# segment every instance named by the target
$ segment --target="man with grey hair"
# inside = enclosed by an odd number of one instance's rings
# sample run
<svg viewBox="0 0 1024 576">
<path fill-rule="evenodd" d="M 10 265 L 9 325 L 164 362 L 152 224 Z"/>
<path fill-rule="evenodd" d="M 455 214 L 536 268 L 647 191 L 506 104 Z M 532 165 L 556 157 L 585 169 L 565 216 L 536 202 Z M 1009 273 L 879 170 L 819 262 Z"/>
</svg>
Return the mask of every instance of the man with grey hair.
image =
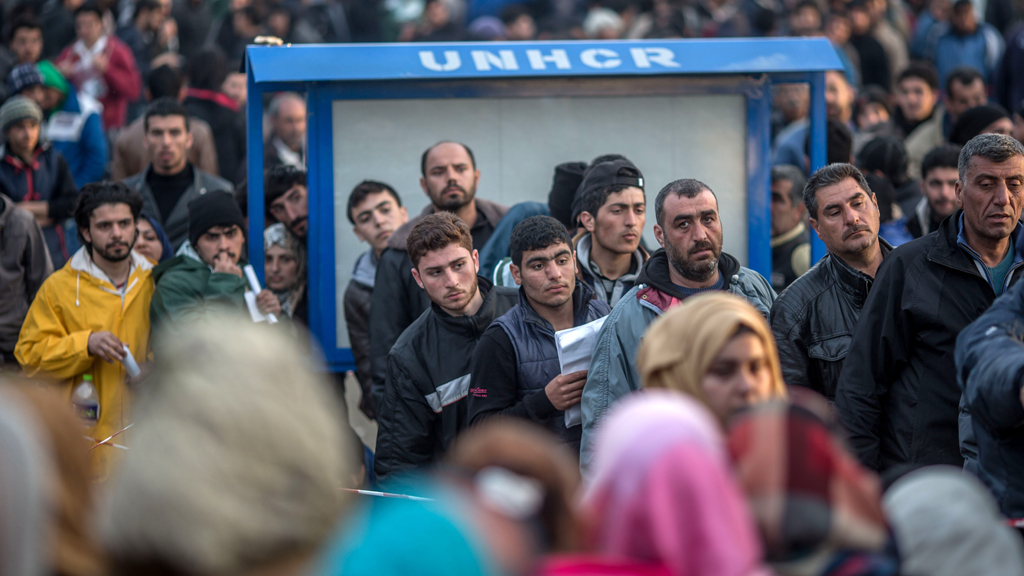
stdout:
<svg viewBox="0 0 1024 576">
<path fill-rule="evenodd" d="M 783 376 L 787 385 L 807 387 L 833 400 L 844 360 L 850 345 L 850 335 L 855 327 L 879 266 L 892 247 L 879 236 L 880 214 L 876 199 L 862 173 L 849 163 L 835 163 L 819 169 L 811 177 L 803 191 L 803 198 L 810 214 L 810 223 L 828 249 L 826 256 L 780 295 L 771 312 L 771 326 L 777 342 Z"/>
<path fill-rule="evenodd" d="M 289 335 L 231 317 L 210 317 L 183 334 L 162 334 L 159 357 L 139 402 L 131 449 L 110 482 L 108 495 L 98 510 L 99 539 L 111 562 L 111 574 L 211 575 L 216 574 L 297 574 L 307 572 L 318 550 L 336 527 L 347 503 L 343 487 L 352 486 L 356 455 L 351 451 L 346 421 L 317 363 Z"/>
<path fill-rule="evenodd" d="M 959 209 L 940 223 L 936 232 L 897 247 L 883 262 L 861 313 L 839 382 L 835 406 L 849 433 L 851 447 L 866 466 L 880 472 L 899 465 L 964 464 L 973 465 L 973 429 L 965 412 L 957 424 L 961 392 L 957 380 L 953 354 L 958 333 L 982 314 L 1000 294 L 1020 278 L 1024 260 L 1024 229 L 1019 222 L 1024 199 L 1024 146 L 1009 136 L 985 133 L 970 140 L 960 153 L 955 195 Z"/>
<path fill-rule="evenodd" d="M 635 367 L 637 347 L 647 327 L 672 306 L 691 296 L 714 290 L 724 290 L 745 298 L 767 317 L 777 294 L 760 274 L 741 265 L 735 257 L 723 252 L 723 233 L 716 196 L 709 186 L 695 179 L 682 179 L 670 183 L 659 192 L 655 202 L 656 223 L 654 230 L 656 239 L 663 248 L 654 253 L 643 266 L 634 288 L 622 296 L 606 320 L 598 336 L 581 402 L 582 416 L 581 467 L 587 468 L 599 423 L 614 401 L 641 388 L 641 381 Z"/>
<path fill-rule="evenodd" d="M 304 99 L 296 93 L 287 92 L 279 94 L 272 99 L 268 107 L 268 114 L 271 125 L 271 135 L 264 147 L 265 151 L 264 166 L 267 170 L 275 166 L 285 164 L 301 169 L 305 169 L 305 153 L 307 126 L 307 107 Z"/>
<path fill-rule="evenodd" d="M 803 200 L 803 190 L 806 183 L 806 176 L 798 167 L 791 165 L 775 165 L 771 171 L 771 242 L 773 266 L 771 280 L 773 288 L 780 293 L 810 268 L 810 238 L 805 219 L 806 211 Z"/>
</svg>

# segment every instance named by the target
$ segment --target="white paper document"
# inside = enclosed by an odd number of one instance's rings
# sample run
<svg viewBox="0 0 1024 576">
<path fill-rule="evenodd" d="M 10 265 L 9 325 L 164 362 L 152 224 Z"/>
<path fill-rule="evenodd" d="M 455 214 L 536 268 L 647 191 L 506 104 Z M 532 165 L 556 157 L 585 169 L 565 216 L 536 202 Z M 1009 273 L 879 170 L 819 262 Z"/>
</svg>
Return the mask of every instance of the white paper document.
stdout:
<svg viewBox="0 0 1024 576">
<path fill-rule="evenodd" d="M 561 375 L 589 369 L 592 355 L 595 347 L 598 335 L 606 317 L 591 322 L 577 327 L 555 332 L 557 350 Z M 572 427 L 581 424 L 581 408 L 579 403 L 565 411 L 565 427 Z"/>
<path fill-rule="evenodd" d="M 245 291 L 244 296 L 249 311 L 253 321 L 256 322 L 263 322 L 268 321 L 268 318 L 259 311 L 256 301 L 257 297 L 255 293 L 251 291 Z"/>
</svg>

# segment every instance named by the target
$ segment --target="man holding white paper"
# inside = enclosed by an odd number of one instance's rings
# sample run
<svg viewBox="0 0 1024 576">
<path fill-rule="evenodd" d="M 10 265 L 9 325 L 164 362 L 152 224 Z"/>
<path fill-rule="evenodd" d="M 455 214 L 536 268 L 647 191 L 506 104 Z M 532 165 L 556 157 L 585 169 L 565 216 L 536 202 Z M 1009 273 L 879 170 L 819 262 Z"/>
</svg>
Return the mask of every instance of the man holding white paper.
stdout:
<svg viewBox="0 0 1024 576">
<path fill-rule="evenodd" d="M 494 322 L 481 337 L 474 353 L 468 402 L 468 415 L 471 424 L 499 415 L 524 418 L 546 427 L 555 433 L 568 445 L 578 451 L 581 433 L 580 425 L 567 426 L 564 412 L 579 404 L 587 374 L 585 370 L 561 374 L 556 332 L 586 325 L 607 315 L 611 309 L 605 302 L 595 299 L 593 290 L 581 282 L 576 282 L 576 262 L 571 239 L 562 224 L 549 216 L 533 216 L 516 226 L 510 241 L 511 265 L 510 270 L 516 283 L 520 285 L 519 304 Z"/>
</svg>

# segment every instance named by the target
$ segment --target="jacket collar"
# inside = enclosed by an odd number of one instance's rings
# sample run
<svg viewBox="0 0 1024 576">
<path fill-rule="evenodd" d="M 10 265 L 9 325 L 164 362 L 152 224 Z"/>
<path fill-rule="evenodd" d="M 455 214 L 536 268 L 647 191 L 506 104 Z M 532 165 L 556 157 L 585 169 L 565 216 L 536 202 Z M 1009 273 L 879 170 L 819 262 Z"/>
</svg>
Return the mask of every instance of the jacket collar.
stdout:
<svg viewBox="0 0 1024 576">
<path fill-rule="evenodd" d="M 432 204 L 428 204 L 419 215 L 411 219 L 394 232 L 388 240 L 387 247 L 402 250 L 406 250 L 408 236 L 415 224 L 427 216 L 435 212 L 435 208 Z M 498 204 L 485 199 L 475 198 L 476 207 L 479 212 L 483 213 L 488 222 L 493 226 L 497 225 L 504 213 L 503 208 Z"/>
<path fill-rule="evenodd" d="M 186 97 L 209 101 L 217 104 L 234 112 L 239 112 L 239 104 L 222 92 L 193 88 L 189 88 L 186 93 Z"/>
<path fill-rule="evenodd" d="M 874 280 L 875 279 L 851 266 L 834 254 L 829 253 L 827 263 L 828 269 L 837 281 L 841 289 L 862 301 L 866 298 Z M 883 258 L 887 256 L 893 248 L 883 237 L 877 236 Z"/>
<path fill-rule="evenodd" d="M 944 219 L 937 230 L 938 238 L 929 251 L 927 256 L 928 260 L 952 269 L 984 278 L 987 276 L 980 271 L 973 255 L 965 241 L 961 245 L 962 233 L 960 222 L 963 214 L 963 209 L 958 209 L 955 213 Z M 1015 256 L 1015 262 L 1020 261 L 1024 252 L 1024 227 L 1018 222 L 1013 234 L 1015 248 L 1017 252 Z"/>
<path fill-rule="evenodd" d="M 801 236 L 806 230 L 806 225 L 801 221 L 794 228 L 789 231 L 772 238 L 770 241 L 770 246 L 774 248 L 782 245 Z"/>
<path fill-rule="evenodd" d="M 595 292 L 584 282 L 577 281 L 572 296 L 574 314 L 574 326 L 579 326 L 585 323 L 590 305 L 594 298 Z M 519 301 L 519 305 L 522 309 L 525 321 L 536 323 L 540 325 L 553 333 L 553 328 L 549 321 L 540 316 L 533 308 L 526 296 L 524 288 L 521 285 L 518 292 Z"/>
<path fill-rule="evenodd" d="M 644 265 L 636 283 L 648 285 L 669 296 L 681 300 L 688 296 L 681 292 L 670 279 L 669 268 L 670 264 L 667 254 L 664 249 L 658 249 L 648 260 Z M 732 277 L 740 271 L 740 265 L 737 259 L 727 253 L 723 252 L 719 256 L 718 271 L 722 276 L 726 287 L 730 284 Z"/>
<path fill-rule="evenodd" d="M 469 316 L 452 316 L 435 303 L 431 302 L 431 308 L 435 318 L 439 322 L 448 330 L 454 333 L 475 336 L 479 336 L 483 331 L 497 316 L 495 312 L 497 291 L 489 279 L 478 275 L 478 289 L 483 296 L 483 303 L 475 315 Z"/>
<path fill-rule="evenodd" d="M 605 278 L 598 268 L 592 267 L 590 256 L 593 244 L 593 235 L 590 233 L 585 233 L 576 243 L 576 257 L 580 272 L 594 278 Z M 632 255 L 631 270 L 634 262 L 636 266 L 636 271 L 632 273 L 628 272 L 614 280 L 625 282 L 634 282 L 638 277 L 645 261 L 646 254 L 641 246 Z"/>
</svg>

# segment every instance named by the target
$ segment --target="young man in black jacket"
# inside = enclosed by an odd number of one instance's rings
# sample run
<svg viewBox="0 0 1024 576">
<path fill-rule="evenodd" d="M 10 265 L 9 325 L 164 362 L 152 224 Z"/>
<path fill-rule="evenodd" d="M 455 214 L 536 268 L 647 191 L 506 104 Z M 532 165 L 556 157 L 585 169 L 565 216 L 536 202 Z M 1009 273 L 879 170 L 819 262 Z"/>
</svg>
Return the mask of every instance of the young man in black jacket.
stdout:
<svg viewBox="0 0 1024 576">
<path fill-rule="evenodd" d="M 386 379 L 381 402 L 377 405 L 378 431 L 374 470 L 380 479 L 427 466 L 445 452 L 466 422 L 466 396 L 469 392 L 471 359 L 478 341 L 491 322 L 512 308 L 517 302 L 516 292 L 510 288 L 493 287 L 486 278 L 477 276 L 479 262 L 469 227 L 449 211 L 423 217 L 410 232 L 407 245 L 414 279 L 431 300 L 431 306 L 403 332 L 388 355 Z"/>
<path fill-rule="evenodd" d="M 550 216 L 534 216 L 520 223 L 513 232 L 510 244 L 512 276 L 519 286 L 519 304 L 492 324 L 481 338 L 474 353 L 471 384 L 468 401 L 469 421 L 471 425 L 495 415 L 517 416 L 547 427 L 578 453 L 581 432 L 581 426 L 566 427 L 564 411 L 579 403 L 588 372 L 561 373 L 555 332 L 584 325 L 607 315 L 610 311 L 608 304 L 595 298 L 594 291 L 583 282 L 576 282 L 576 269 L 571 238 L 563 225 Z"/>
<path fill-rule="evenodd" d="M 480 177 L 472 151 L 463 144 L 452 142 L 441 142 L 427 149 L 421 158 L 421 187 L 431 202 L 422 212 L 396 231 L 389 239 L 387 247 L 380 257 L 370 313 L 370 347 L 372 388 L 375 404 L 380 404 L 384 384 L 388 353 L 403 331 L 426 310 L 430 307 L 430 301 L 414 280 L 410 271 L 413 267 L 405 244 L 413 226 L 427 215 L 440 212 L 450 212 L 466 223 L 471 232 L 473 249 L 481 250 L 490 238 L 497 224 L 509 208 L 475 197 Z"/>
<path fill-rule="evenodd" d="M 954 361 L 955 341 L 961 330 L 980 316 L 1004 290 L 1018 280 L 1024 267 L 1024 227 L 1018 222 L 1024 202 L 1024 146 L 1007 135 L 987 134 L 975 137 L 961 150 L 956 196 L 960 209 L 942 222 L 936 232 L 900 246 L 884 259 L 864 306 L 839 381 L 835 405 L 840 418 L 848 430 L 851 447 L 865 465 L 879 472 L 903 464 L 920 465 L 944 464 L 972 466 L 973 430 L 969 415 L 958 413 L 961 397 Z"/>
<path fill-rule="evenodd" d="M 804 202 L 810 214 L 810 223 L 828 249 L 826 256 L 780 295 L 771 309 L 771 326 L 777 342 L 784 380 L 790 386 L 798 385 L 812 389 L 833 401 L 843 363 L 849 348 L 852 334 L 879 266 L 892 247 L 878 235 L 880 215 L 876 199 L 862 173 L 853 165 L 837 163 L 817 170 L 804 187 Z"/>
</svg>

